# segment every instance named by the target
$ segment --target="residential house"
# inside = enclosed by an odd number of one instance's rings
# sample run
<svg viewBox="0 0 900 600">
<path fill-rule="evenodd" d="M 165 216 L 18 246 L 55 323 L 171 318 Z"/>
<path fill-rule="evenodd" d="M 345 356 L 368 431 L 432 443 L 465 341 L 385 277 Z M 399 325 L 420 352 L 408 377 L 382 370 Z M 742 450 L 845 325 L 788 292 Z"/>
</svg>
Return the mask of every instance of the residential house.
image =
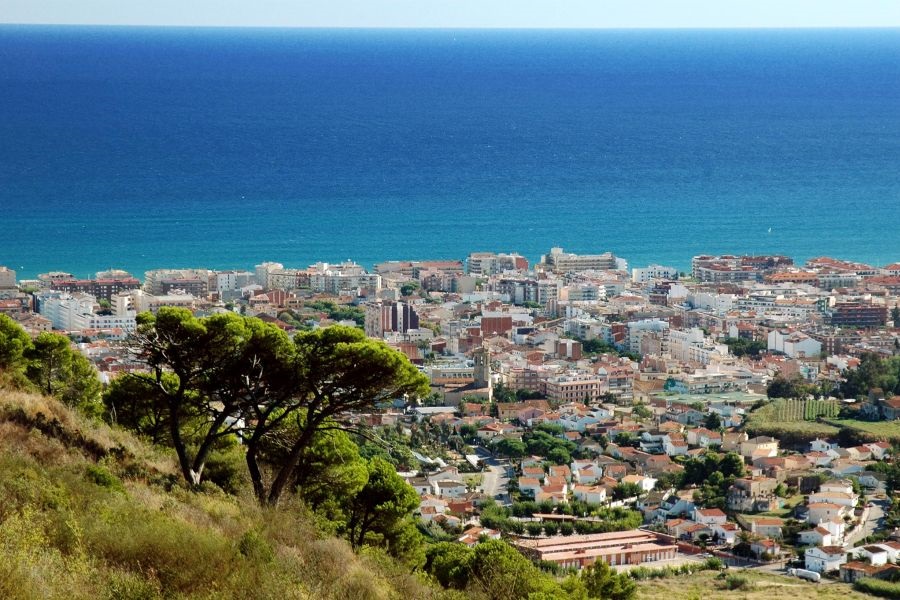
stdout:
<svg viewBox="0 0 900 600">
<path fill-rule="evenodd" d="M 731 510 L 745 512 L 757 511 L 764 506 L 770 505 L 774 497 L 774 491 L 778 483 L 775 479 L 764 477 L 749 478 L 749 477 L 736 479 L 728 491 L 726 497 L 727 507 Z"/>
<path fill-rule="evenodd" d="M 470 547 L 474 546 L 484 539 L 497 540 L 501 539 L 501 532 L 491 529 L 478 526 L 473 526 L 466 530 L 458 540 L 460 542 Z"/>
<path fill-rule="evenodd" d="M 828 530 L 821 526 L 816 526 L 815 528 L 808 530 L 799 532 L 798 539 L 800 545 L 823 546 L 828 546 L 833 545 L 836 540 Z"/>
<path fill-rule="evenodd" d="M 639 475 L 627 475 L 620 480 L 621 483 L 628 484 L 628 483 L 636 485 L 640 488 L 642 492 L 648 492 L 654 489 L 657 481 L 656 479 L 650 477 Z"/>
<path fill-rule="evenodd" d="M 867 561 L 874 566 L 878 566 L 886 564 L 889 559 L 889 554 L 887 548 L 880 546 L 882 545 L 872 544 L 863 547 L 854 549 L 854 551 L 856 558 Z"/>
<path fill-rule="evenodd" d="M 761 517 L 751 521 L 751 532 L 757 535 L 764 537 L 778 539 L 782 539 L 782 528 L 784 523 L 782 519 L 778 518 Z"/>
<path fill-rule="evenodd" d="M 540 480 L 534 477 L 523 477 L 518 480 L 519 490 L 524 494 L 528 494 L 536 498 L 542 484 Z"/>
<path fill-rule="evenodd" d="M 439 497 L 444 498 L 444 497 L 457 498 L 463 497 L 467 492 L 467 488 L 465 484 L 457 481 L 449 480 L 437 481 L 432 484 L 433 493 Z"/>
<path fill-rule="evenodd" d="M 699 523 L 707 525 L 720 525 L 726 523 L 727 517 L 723 511 L 717 508 L 703 509 L 696 508 L 693 513 L 693 520 Z"/>
<path fill-rule="evenodd" d="M 716 543 L 732 546 L 737 542 L 737 536 L 741 529 L 734 523 L 726 522 L 719 524 L 713 524 L 709 526 L 713 532 L 713 538 Z"/>
<path fill-rule="evenodd" d="M 847 562 L 846 552 L 840 546 L 821 546 L 807 549 L 804 555 L 805 569 L 819 573 L 827 573 L 839 570 L 841 565 Z"/>
<path fill-rule="evenodd" d="M 740 452 L 741 456 L 751 459 L 755 457 L 766 456 L 777 456 L 779 449 L 779 443 L 777 439 L 767 436 L 758 436 L 740 443 Z"/>
<path fill-rule="evenodd" d="M 841 519 L 849 512 L 846 506 L 830 503 L 810 503 L 807 507 L 808 511 L 807 516 L 807 521 L 812 524 L 821 524 L 825 521 L 830 521 L 836 518 Z"/>
<path fill-rule="evenodd" d="M 577 500 L 591 504 L 605 504 L 607 497 L 606 488 L 602 486 L 581 485 L 577 484 L 573 486 L 573 497 Z"/>
<path fill-rule="evenodd" d="M 750 550 L 752 554 L 758 558 L 767 557 L 776 557 L 780 555 L 781 551 L 780 544 L 775 540 L 767 538 L 752 541 L 750 545 Z"/>
</svg>

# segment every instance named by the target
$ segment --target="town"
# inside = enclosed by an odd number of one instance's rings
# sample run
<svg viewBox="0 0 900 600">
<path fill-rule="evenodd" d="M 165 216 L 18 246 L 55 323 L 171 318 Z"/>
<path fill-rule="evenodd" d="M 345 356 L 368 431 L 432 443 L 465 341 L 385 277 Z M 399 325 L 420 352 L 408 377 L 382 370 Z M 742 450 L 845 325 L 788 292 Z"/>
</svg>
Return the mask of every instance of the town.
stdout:
<svg viewBox="0 0 900 600">
<path fill-rule="evenodd" d="M 554 247 L 535 264 L 515 253 L 474 252 L 464 260 L 388 261 L 369 270 L 351 261 L 294 268 L 268 261 L 249 270 L 163 269 L 146 272 L 141 280 L 131 273 L 112 269 L 83 280 L 65 272 L 47 272 L 27 281 L 0 266 L 0 310 L 34 336 L 47 331 L 64 332 L 108 384 L 120 375 L 147 368 L 129 351 L 128 338 L 137 329 L 137 314 L 170 306 L 187 308 L 199 317 L 227 312 L 256 317 L 291 334 L 337 324 L 358 327 L 405 355 L 429 379 L 429 396 L 396 398 L 375 411 L 352 414 L 352 420 L 389 444 L 392 464 L 421 498 L 416 514 L 422 529 L 471 547 L 490 539 L 503 539 L 547 569 L 577 570 L 601 561 L 618 570 L 693 569 L 718 564 L 865 588 L 900 577 L 900 504 L 892 495 L 900 486 L 900 466 L 894 460 L 900 437 L 900 262 L 881 267 L 821 256 L 796 265 L 790 256 L 694 256 L 689 272 L 661 265 L 633 268 L 610 252 L 585 256 Z"/>
</svg>

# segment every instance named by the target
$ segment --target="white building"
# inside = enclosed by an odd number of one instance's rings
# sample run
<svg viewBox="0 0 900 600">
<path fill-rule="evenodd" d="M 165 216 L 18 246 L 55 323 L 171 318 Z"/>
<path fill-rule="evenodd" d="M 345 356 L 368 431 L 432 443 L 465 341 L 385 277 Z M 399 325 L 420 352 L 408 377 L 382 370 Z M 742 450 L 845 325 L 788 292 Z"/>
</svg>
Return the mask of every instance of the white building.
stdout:
<svg viewBox="0 0 900 600">
<path fill-rule="evenodd" d="M 842 564 L 847 562 L 846 554 L 842 548 L 837 546 L 824 546 L 822 547 L 815 547 L 807 549 L 805 553 L 805 569 L 819 573 L 825 573 L 838 570 Z"/>
<path fill-rule="evenodd" d="M 640 284 L 649 282 L 655 279 L 667 279 L 669 280 L 678 278 L 678 270 L 674 267 L 670 267 L 654 264 L 652 264 L 645 268 L 632 268 L 632 282 Z"/>
<path fill-rule="evenodd" d="M 812 357 L 817 358 L 821 352 L 822 348 L 822 344 L 818 341 L 800 332 L 793 332 L 775 329 L 769 333 L 767 346 L 768 350 L 782 352 L 786 355 L 792 358 Z"/>
</svg>

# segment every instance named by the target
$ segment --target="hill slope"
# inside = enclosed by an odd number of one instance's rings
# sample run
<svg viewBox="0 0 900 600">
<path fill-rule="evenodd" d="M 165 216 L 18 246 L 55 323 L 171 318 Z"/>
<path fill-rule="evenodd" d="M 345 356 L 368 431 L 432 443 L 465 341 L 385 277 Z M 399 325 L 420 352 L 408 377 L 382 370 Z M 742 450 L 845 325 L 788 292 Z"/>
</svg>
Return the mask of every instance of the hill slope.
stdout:
<svg viewBox="0 0 900 600">
<path fill-rule="evenodd" d="M 322 536 L 301 507 L 289 505 L 276 509 L 262 509 L 249 497 L 228 495 L 211 485 L 195 493 L 181 488 L 174 458 L 120 430 L 90 421 L 50 398 L 0 390 L 0 597 L 7 599 L 99 598 L 120 599 L 187 598 L 437 598 L 445 595 L 415 578 L 389 558 L 375 551 L 356 556 L 344 541 Z"/>
</svg>

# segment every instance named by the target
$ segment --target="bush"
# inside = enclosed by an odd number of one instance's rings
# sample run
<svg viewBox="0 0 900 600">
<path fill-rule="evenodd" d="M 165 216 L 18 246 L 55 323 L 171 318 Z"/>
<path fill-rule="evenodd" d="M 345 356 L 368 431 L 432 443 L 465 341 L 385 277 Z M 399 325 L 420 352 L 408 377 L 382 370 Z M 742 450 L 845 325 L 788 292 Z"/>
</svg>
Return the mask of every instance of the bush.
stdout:
<svg viewBox="0 0 900 600">
<path fill-rule="evenodd" d="M 854 589 L 864 593 L 891 599 L 900 599 L 900 584 L 871 578 L 863 578 L 854 583 Z"/>
<path fill-rule="evenodd" d="M 747 577 L 740 575 L 729 575 L 725 578 L 724 585 L 725 589 L 733 591 L 736 590 L 747 590 L 751 589 L 752 585 L 751 581 Z"/>
<path fill-rule="evenodd" d="M 86 470 L 87 478 L 94 483 L 102 487 L 115 491 L 124 491 L 124 487 L 121 481 L 105 467 L 101 465 L 89 465 Z"/>
</svg>

